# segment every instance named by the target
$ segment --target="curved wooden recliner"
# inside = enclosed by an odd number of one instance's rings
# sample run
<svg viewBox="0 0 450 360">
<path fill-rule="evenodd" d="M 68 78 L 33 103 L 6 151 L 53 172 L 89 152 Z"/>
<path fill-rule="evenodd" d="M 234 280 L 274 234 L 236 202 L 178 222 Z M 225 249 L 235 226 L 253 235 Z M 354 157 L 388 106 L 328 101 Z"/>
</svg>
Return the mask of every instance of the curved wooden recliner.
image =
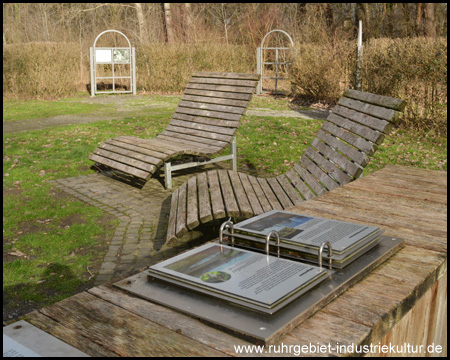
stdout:
<svg viewBox="0 0 450 360">
<path fill-rule="evenodd" d="M 250 176 L 244 173 L 222 170 L 214 170 L 193 176 L 172 193 L 167 240 L 183 236 L 186 232 L 210 221 L 230 217 L 237 219 L 249 218 L 274 209 L 286 209 L 345 184 L 359 177 L 392 125 L 407 104 L 402 100 L 349 89 L 344 94 L 296 165 L 284 174 L 274 177 L 266 178 Z"/>
<path fill-rule="evenodd" d="M 89 159 L 95 162 L 137 177 L 147 181 L 158 168 L 164 164 L 166 188 L 171 188 L 171 172 L 178 169 L 204 165 L 208 163 L 228 160 L 232 160 L 233 166 L 236 170 L 236 154 L 235 133 L 240 124 L 241 119 L 251 100 L 260 76 L 255 74 L 203 72 L 195 72 L 189 82 L 168 126 L 162 133 L 151 139 L 143 139 L 131 136 L 122 136 L 107 140 L 89 155 Z M 204 156 L 209 157 L 218 153 L 229 144 L 231 145 L 231 155 L 217 157 L 205 162 L 193 162 L 172 166 L 169 160 L 175 156 L 184 154 Z"/>
</svg>

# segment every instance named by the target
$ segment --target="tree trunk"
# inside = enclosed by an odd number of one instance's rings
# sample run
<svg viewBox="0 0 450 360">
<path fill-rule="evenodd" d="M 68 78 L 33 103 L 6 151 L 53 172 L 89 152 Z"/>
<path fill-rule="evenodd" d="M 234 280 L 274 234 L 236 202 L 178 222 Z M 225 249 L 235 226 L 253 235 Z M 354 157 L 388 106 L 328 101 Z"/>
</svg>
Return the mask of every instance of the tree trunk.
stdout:
<svg viewBox="0 0 450 360">
<path fill-rule="evenodd" d="M 163 3 L 163 20 L 165 35 L 165 40 L 168 44 L 169 43 L 173 42 L 173 33 L 171 15 L 170 3 Z"/>
<path fill-rule="evenodd" d="M 135 3 L 135 5 L 139 27 L 139 40 L 142 45 L 148 41 L 147 29 L 147 26 L 142 7 L 142 3 Z"/>
<path fill-rule="evenodd" d="M 425 36 L 434 38 L 436 37 L 435 20 L 435 3 L 424 3 L 424 34 Z"/>
<path fill-rule="evenodd" d="M 415 32 L 417 36 L 419 36 L 423 35 L 422 24 L 422 3 L 417 3 L 416 5 L 416 9 L 415 28 Z"/>
</svg>

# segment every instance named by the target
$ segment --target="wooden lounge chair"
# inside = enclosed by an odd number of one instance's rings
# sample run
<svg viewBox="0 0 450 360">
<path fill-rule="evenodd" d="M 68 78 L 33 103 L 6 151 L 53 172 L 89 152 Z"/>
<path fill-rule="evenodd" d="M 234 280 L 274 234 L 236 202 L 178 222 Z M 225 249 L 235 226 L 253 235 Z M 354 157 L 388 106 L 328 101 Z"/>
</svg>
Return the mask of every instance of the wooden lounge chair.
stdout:
<svg viewBox="0 0 450 360">
<path fill-rule="evenodd" d="M 406 105 L 404 101 L 397 99 L 354 90 L 347 90 L 337 104 L 297 164 L 283 175 L 267 178 L 250 176 L 244 173 L 222 170 L 212 170 L 192 177 L 172 193 L 171 206 L 167 236 L 167 241 L 184 235 L 188 230 L 192 230 L 201 224 L 228 217 L 239 219 L 249 218 L 274 209 L 286 209 L 345 184 L 359 177 L 389 130 L 392 124 Z"/>
<path fill-rule="evenodd" d="M 236 147 L 235 132 L 255 90 L 260 75 L 252 74 L 201 72 L 195 72 L 189 82 L 168 126 L 162 133 L 151 139 L 145 139 L 129 136 L 121 136 L 108 140 L 101 144 L 88 158 L 92 161 L 137 177 L 147 181 L 158 168 L 164 164 L 165 180 L 166 188 L 172 188 L 171 176 L 172 171 L 184 168 L 199 166 L 214 162 L 232 160 L 232 169 L 236 170 Z M 169 160 L 178 155 L 186 154 L 210 157 L 217 154 L 231 143 L 231 155 L 217 157 L 208 161 L 198 162 L 193 162 L 172 166 Z"/>
</svg>

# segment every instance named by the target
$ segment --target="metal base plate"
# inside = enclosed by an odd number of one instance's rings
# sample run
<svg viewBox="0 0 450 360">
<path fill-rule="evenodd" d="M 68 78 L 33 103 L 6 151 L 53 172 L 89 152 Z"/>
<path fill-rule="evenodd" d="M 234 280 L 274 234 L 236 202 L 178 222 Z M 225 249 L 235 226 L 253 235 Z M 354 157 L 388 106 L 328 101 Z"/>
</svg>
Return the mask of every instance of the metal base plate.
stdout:
<svg viewBox="0 0 450 360">
<path fill-rule="evenodd" d="M 270 315 L 232 304 L 222 300 L 159 281 L 148 281 L 146 273 L 143 272 L 118 282 L 114 285 L 137 296 L 141 297 L 185 313 L 206 323 L 244 339 L 259 344 L 266 344 L 271 343 L 306 319 L 361 279 L 405 245 L 403 240 L 381 235 L 379 244 L 349 265 L 344 269 L 333 272 L 327 279 L 282 309 Z"/>
</svg>

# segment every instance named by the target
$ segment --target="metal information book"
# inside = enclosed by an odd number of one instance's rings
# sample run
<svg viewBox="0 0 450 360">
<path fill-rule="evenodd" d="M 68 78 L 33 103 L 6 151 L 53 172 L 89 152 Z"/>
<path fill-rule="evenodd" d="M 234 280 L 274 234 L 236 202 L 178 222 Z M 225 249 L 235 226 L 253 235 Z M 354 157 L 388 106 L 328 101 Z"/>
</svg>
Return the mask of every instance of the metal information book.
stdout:
<svg viewBox="0 0 450 360">
<path fill-rule="evenodd" d="M 299 252 L 305 260 L 317 262 L 317 255 L 319 247 L 324 243 L 329 242 L 332 247 L 332 258 L 334 266 L 340 269 L 373 247 L 378 243 L 382 230 L 376 227 L 354 223 L 303 215 L 279 210 L 274 210 L 233 225 L 235 238 L 251 239 L 248 235 L 257 237 L 251 240 L 258 242 L 258 238 L 266 236 L 270 231 L 276 231 L 279 235 L 282 248 Z M 323 258 L 328 259 L 326 251 Z"/>
<path fill-rule="evenodd" d="M 328 271 L 323 268 L 290 260 L 262 254 L 226 245 L 214 243 L 209 243 L 152 266 L 147 271 L 150 278 L 156 278 L 238 304 L 265 312 L 271 313 L 284 306 L 310 289 L 326 278 Z"/>
</svg>

